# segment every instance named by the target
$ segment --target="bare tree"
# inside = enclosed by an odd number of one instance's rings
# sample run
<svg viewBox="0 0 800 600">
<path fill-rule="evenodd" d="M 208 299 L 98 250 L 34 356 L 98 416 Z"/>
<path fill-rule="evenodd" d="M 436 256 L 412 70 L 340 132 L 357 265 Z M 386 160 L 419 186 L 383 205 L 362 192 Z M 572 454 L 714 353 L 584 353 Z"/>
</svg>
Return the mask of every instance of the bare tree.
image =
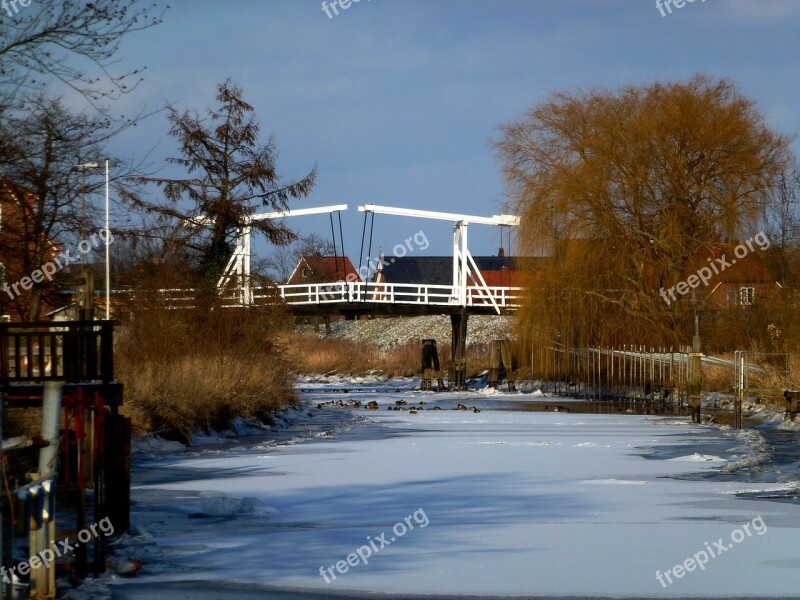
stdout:
<svg viewBox="0 0 800 600">
<path fill-rule="evenodd" d="M 61 248 L 72 251 L 72 258 L 78 255 L 77 248 L 83 234 L 89 234 L 95 229 L 96 213 L 92 195 L 102 184 L 102 175 L 99 169 L 92 172 L 80 167 L 108 156 L 105 147 L 110 139 L 131 124 L 112 126 L 109 119 L 95 112 L 90 115 L 72 113 L 58 100 L 38 96 L 30 99 L 25 111 L 16 113 L 0 121 L 0 174 L 4 196 L 18 207 L 19 220 L 6 223 L 0 242 L 0 254 L 18 258 L 14 272 L 6 274 L 6 281 L 13 281 L 29 275 L 50 259 L 56 244 Z M 56 292 L 50 280 L 35 281 L 29 295 L 20 296 L 16 304 L 21 317 L 35 320 L 40 316 L 43 296 Z M 116 161 L 115 177 L 121 179 L 131 174 L 131 169 Z"/>
<path fill-rule="evenodd" d="M 140 7 L 138 0 L 96 0 L 92 2 L 78 2 L 59 0 L 37 0 L 25 6 L 18 2 L 3 2 L 0 23 L 0 98 L 0 107 L 16 106 L 20 92 L 27 94 L 40 91 L 53 80 L 59 81 L 82 95 L 97 108 L 103 100 L 112 99 L 133 89 L 141 79 L 142 68 L 125 73 L 114 73 L 112 69 L 121 39 L 131 33 L 144 30 L 160 23 L 164 11 L 154 15 L 155 5 Z"/>
<path fill-rule="evenodd" d="M 301 258 L 305 256 L 334 256 L 334 246 L 332 241 L 317 234 L 312 234 L 301 237 L 290 245 L 275 247 L 273 251 L 263 262 L 263 267 L 274 282 L 284 283 L 288 280 Z"/>
<path fill-rule="evenodd" d="M 751 100 L 744 98 L 730 81 L 697 76 L 686 82 L 623 88 L 617 92 L 594 90 L 574 94 L 559 93 L 529 111 L 522 119 L 502 128 L 502 138 L 496 143 L 511 197 L 524 219 L 519 242 L 528 253 L 551 257 L 532 281 L 526 314 L 529 321 L 559 334 L 564 344 L 633 341 L 674 342 L 682 338 L 679 328 L 684 312 L 683 301 L 665 302 L 659 296 L 659 289 L 672 287 L 683 277 L 690 260 L 714 245 L 735 240 L 762 224 L 782 174 L 792 162 L 787 138 L 771 131 Z"/>
<path fill-rule="evenodd" d="M 793 165 L 792 169 L 781 173 L 775 194 L 775 200 L 773 210 L 768 214 L 767 227 L 770 238 L 775 246 L 782 249 L 799 246 L 800 242 L 800 169 L 797 165 Z"/>
</svg>

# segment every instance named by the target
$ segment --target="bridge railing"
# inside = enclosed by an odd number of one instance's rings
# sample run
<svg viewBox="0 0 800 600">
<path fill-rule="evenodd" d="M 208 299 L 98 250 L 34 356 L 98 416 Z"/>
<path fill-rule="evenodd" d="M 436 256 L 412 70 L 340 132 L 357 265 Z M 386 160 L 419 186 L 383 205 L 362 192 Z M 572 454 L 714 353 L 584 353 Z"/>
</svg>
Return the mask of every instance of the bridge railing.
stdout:
<svg viewBox="0 0 800 600">
<path fill-rule="evenodd" d="M 236 290 L 226 291 L 222 299 L 222 307 L 262 306 L 274 303 L 279 298 L 290 305 L 317 305 L 367 303 L 388 304 L 412 304 L 449 306 L 458 305 L 458 289 L 448 285 L 402 284 L 340 281 L 339 282 L 254 287 L 247 291 Z M 480 307 L 497 307 L 501 309 L 515 309 L 521 304 L 523 288 L 515 287 L 468 287 L 466 296 L 467 306 Z M 194 289 L 163 289 L 158 291 L 161 299 L 170 309 L 191 308 L 195 305 Z"/>
<path fill-rule="evenodd" d="M 458 305 L 457 287 L 440 285 L 378 283 L 358 282 L 336 282 L 279 286 L 280 294 L 287 304 L 329 304 L 366 302 L 375 303 L 401 304 Z M 517 308 L 521 303 L 523 288 L 511 287 L 490 287 L 486 288 L 468 287 L 467 306 L 496 306 L 503 308 Z"/>
<path fill-rule="evenodd" d="M 113 333 L 114 321 L 61 321 L 57 322 L 0 323 L 0 388 L 15 384 L 38 383 L 44 381 L 78 381 L 85 382 L 100 381 L 107 383 L 114 380 L 113 343 Z"/>
</svg>

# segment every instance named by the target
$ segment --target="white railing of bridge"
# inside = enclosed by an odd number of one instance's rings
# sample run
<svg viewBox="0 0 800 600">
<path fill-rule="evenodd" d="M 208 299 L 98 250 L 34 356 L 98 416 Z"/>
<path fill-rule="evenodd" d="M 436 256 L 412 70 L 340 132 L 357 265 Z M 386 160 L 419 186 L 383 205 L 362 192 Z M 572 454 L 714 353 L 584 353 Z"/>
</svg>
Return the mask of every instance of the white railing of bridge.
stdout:
<svg viewBox="0 0 800 600">
<path fill-rule="evenodd" d="M 240 289 L 227 291 L 221 298 L 223 307 L 261 306 L 274 303 L 279 296 L 288 305 L 323 305 L 367 303 L 382 304 L 459 306 L 458 290 L 452 286 L 440 285 L 345 282 L 254 287 L 244 292 Z M 523 287 L 468 287 L 466 297 L 467 306 L 497 309 L 517 309 L 522 301 Z M 193 289 L 160 289 L 159 293 L 169 308 L 192 308 L 195 302 Z"/>
<path fill-rule="evenodd" d="M 358 303 L 397 304 L 413 304 L 451 306 L 459 304 L 458 290 L 452 286 L 440 285 L 346 282 L 331 283 L 284 285 L 278 286 L 281 296 L 287 304 L 296 305 Z M 522 299 L 523 288 L 515 287 L 468 287 L 466 298 L 467 306 L 510 308 L 518 308 Z"/>
</svg>

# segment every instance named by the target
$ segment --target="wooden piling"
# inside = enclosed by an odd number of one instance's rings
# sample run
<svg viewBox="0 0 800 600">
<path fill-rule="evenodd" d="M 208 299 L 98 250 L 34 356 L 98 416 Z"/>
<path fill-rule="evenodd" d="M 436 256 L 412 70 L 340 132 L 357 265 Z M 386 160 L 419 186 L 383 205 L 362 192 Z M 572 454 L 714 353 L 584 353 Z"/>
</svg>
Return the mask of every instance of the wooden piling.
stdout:
<svg viewBox="0 0 800 600">
<path fill-rule="evenodd" d="M 496 388 L 499 380 L 500 368 L 504 369 L 509 391 L 515 391 L 515 385 L 511 355 L 510 342 L 508 338 L 501 338 L 490 341 L 490 364 L 488 378 L 488 383 L 490 387 Z"/>
<path fill-rule="evenodd" d="M 440 363 L 435 339 L 423 339 L 421 351 L 421 382 L 420 389 L 425 390 L 431 390 L 433 378 L 437 379 L 438 390 L 443 391 L 444 385 L 440 367 Z"/>
<path fill-rule="evenodd" d="M 459 312 L 451 315 L 451 363 L 448 372 L 449 385 L 451 389 L 461 389 L 465 386 L 466 372 L 466 347 L 467 325 L 468 316 L 465 308 Z"/>
</svg>

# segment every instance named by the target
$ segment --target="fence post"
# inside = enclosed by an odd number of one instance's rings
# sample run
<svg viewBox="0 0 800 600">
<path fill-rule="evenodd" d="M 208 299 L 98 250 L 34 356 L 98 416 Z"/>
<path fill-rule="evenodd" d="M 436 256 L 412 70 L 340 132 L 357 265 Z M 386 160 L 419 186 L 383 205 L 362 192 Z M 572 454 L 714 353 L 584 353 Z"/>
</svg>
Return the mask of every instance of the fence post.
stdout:
<svg viewBox="0 0 800 600">
<path fill-rule="evenodd" d="M 107 384 L 114 381 L 113 331 L 113 323 L 108 321 L 104 321 L 101 326 L 100 340 L 101 370 L 101 376 L 103 383 Z"/>
<path fill-rule="evenodd" d="M 693 351 L 690 355 L 690 400 L 692 412 L 692 422 L 701 423 L 701 382 L 702 378 L 701 367 L 701 363 L 702 353 Z"/>
<path fill-rule="evenodd" d="M 745 351 L 735 351 L 735 365 L 736 387 L 734 402 L 734 413 L 735 427 L 740 430 L 743 426 L 742 406 L 745 392 L 744 388 L 745 378 Z"/>
</svg>

